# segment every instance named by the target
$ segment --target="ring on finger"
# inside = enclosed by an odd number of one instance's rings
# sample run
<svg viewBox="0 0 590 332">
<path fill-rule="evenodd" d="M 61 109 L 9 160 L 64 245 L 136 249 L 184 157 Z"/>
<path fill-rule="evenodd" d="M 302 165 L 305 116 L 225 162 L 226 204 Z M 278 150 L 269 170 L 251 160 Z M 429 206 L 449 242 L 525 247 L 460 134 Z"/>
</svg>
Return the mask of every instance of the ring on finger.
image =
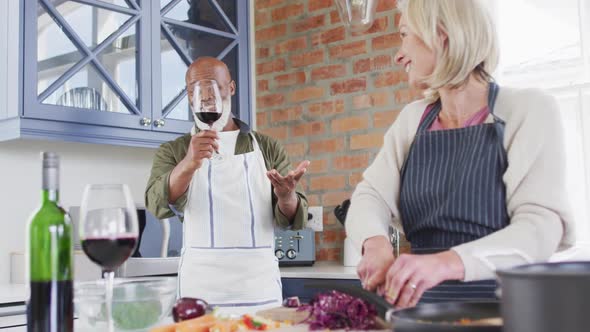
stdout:
<svg viewBox="0 0 590 332">
<path fill-rule="evenodd" d="M 391 299 L 395 299 L 396 298 L 396 294 L 393 289 L 389 289 L 386 294 L 387 297 Z"/>
<path fill-rule="evenodd" d="M 413 283 L 409 283 L 410 289 L 411 287 L 414 292 L 417 288 L 417 285 Z"/>
</svg>

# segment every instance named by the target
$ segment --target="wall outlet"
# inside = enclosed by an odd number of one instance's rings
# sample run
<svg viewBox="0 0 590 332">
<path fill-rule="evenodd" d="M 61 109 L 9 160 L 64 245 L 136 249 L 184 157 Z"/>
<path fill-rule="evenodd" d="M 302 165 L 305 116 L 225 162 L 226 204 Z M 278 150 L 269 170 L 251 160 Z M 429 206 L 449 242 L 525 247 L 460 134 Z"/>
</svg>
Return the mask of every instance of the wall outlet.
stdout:
<svg viewBox="0 0 590 332">
<path fill-rule="evenodd" d="M 323 207 L 321 206 L 309 206 L 308 209 L 308 215 L 307 228 L 310 228 L 317 232 L 319 232 L 323 231 Z"/>
</svg>

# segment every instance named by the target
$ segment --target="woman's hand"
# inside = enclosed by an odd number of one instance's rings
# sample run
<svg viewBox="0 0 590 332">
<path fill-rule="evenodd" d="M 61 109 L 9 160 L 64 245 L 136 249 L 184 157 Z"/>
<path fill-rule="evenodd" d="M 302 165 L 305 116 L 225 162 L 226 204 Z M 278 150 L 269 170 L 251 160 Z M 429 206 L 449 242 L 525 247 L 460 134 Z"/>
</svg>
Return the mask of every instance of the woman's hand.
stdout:
<svg viewBox="0 0 590 332">
<path fill-rule="evenodd" d="M 358 274 L 364 289 L 371 291 L 378 290 L 378 293 L 382 293 L 384 289 L 383 285 L 385 281 L 385 277 L 388 270 L 394 262 L 393 248 L 388 239 L 384 236 L 376 236 L 365 240 L 363 247 L 363 255 L 361 260 L 357 267 L 357 274 Z"/>
<path fill-rule="evenodd" d="M 422 296 L 425 291 L 437 285 L 446 280 L 462 280 L 464 277 L 464 267 L 461 259 L 453 250 L 449 250 L 435 254 L 418 255 L 404 254 L 400 255 L 386 273 L 385 292 L 385 296 L 386 300 L 396 306 L 396 308 L 403 308 L 415 306 Z"/>
</svg>

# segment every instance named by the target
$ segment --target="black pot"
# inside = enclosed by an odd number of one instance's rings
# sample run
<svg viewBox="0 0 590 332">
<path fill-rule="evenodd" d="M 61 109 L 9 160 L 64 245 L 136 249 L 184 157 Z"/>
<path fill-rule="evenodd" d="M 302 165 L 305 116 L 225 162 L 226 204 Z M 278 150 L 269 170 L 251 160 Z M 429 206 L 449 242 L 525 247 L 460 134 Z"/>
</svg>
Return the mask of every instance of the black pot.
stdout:
<svg viewBox="0 0 590 332">
<path fill-rule="evenodd" d="M 504 326 L 503 332 L 585 332 L 590 330 L 590 262 L 564 262 L 560 263 L 543 263 L 526 265 L 504 270 L 497 271 L 501 287 L 501 310 Z"/>
</svg>

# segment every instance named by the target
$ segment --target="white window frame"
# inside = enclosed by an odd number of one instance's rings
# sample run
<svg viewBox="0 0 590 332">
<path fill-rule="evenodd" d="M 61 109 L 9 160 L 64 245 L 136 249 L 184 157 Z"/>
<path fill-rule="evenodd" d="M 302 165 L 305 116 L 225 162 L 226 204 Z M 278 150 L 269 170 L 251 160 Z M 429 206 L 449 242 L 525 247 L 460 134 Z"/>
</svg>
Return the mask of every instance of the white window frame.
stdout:
<svg viewBox="0 0 590 332">
<path fill-rule="evenodd" d="M 583 204 L 574 207 L 578 210 L 582 207 L 583 211 L 577 211 L 576 225 L 578 229 L 576 246 L 575 251 L 584 251 L 583 257 L 587 257 L 590 252 L 590 210 L 590 1 L 584 0 L 577 0 L 580 39 L 581 43 L 581 52 L 583 72 L 578 75 L 581 79 L 568 82 L 558 79 L 560 75 L 571 77 L 571 75 L 566 75 L 569 68 L 561 67 L 551 75 L 555 74 L 555 81 L 562 83 L 551 87 L 545 87 L 544 90 L 555 96 L 576 95 L 578 105 L 575 116 L 579 121 L 577 129 L 579 133 L 579 141 L 584 155 L 582 159 L 584 164 L 582 173 L 584 186 L 580 191 L 584 193 Z M 539 82 L 541 78 L 547 80 L 547 72 L 540 73 L 533 71 L 518 74 L 511 77 L 510 85 L 515 84 L 513 77 L 518 76 L 518 84 L 527 87 L 526 82 Z M 486 0 L 485 3 L 490 9 L 497 22 L 501 12 L 499 1 L 511 1 L 509 0 Z M 504 66 L 502 59 L 494 76 L 502 84 L 506 75 L 503 75 Z M 579 65 L 572 70 L 579 70 Z M 569 258 L 566 256 L 558 258 Z"/>
</svg>

